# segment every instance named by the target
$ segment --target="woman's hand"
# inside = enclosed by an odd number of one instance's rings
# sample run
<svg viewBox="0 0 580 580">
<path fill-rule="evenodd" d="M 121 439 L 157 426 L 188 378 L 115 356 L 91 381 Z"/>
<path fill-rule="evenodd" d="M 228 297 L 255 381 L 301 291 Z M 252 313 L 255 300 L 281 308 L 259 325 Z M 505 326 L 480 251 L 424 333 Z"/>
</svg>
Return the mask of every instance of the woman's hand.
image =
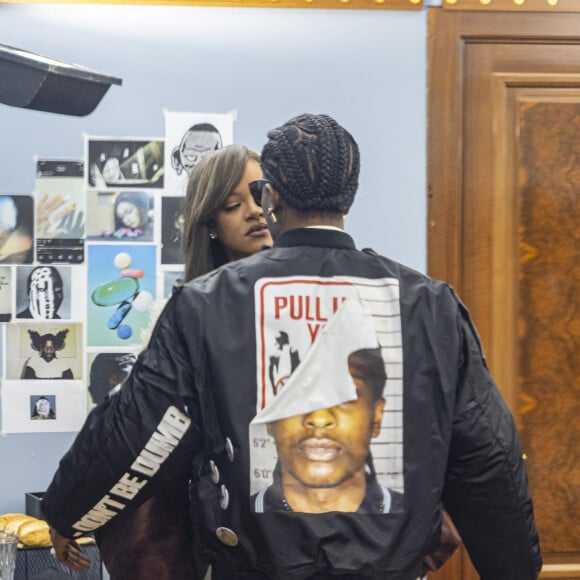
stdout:
<svg viewBox="0 0 580 580">
<path fill-rule="evenodd" d="M 89 570 L 91 566 L 91 561 L 75 540 L 63 537 L 54 529 L 50 527 L 50 533 L 54 551 L 54 555 L 58 560 L 61 563 L 72 571 L 82 571 Z"/>
</svg>

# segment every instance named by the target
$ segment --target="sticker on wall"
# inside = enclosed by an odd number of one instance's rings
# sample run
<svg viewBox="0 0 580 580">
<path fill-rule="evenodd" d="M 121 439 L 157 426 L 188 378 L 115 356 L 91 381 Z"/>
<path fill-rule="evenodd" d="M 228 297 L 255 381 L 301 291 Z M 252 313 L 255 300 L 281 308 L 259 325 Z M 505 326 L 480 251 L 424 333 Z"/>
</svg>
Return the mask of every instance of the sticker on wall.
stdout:
<svg viewBox="0 0 580 580">
<path fill-rule="evenodd" d="M 31 264 L 33 260 L 34 249 L 33 244 L 34 221 L 33 198 L 29 195 L 0 195 L 0 265 L 13 264 Z"/>
<path fill-rule="evenodd" d="M 82 296 L 82 288 L 86 285 L 82 270 L 71 266 L 59 265 L 41 265 L 37 266 L 16 266 L 16 319 L 51 320 L 59 319 L 66 320 L 81 320 L 84 315 Z"/>
<path fill-rule="evenodd" d="M 80 381 L 45 381 L 37 380 L 25 382 L 24 381 L 3 381 L 2 390 L 2 431 L 8 433 L 77 432 L 82 426 L 87 415 L 86 404 L 86 391 Z"/>
<path fill-rule="evenodd" d="M 188 176 L 195 164 L 207 154 L 233 143 L 233 127 L 234 113 L 217 114 L 174 112 L 165 112 L 165 165 L 166 169 L 165 190 L 168 195 L 185 196 Z"/>
<path fill-rule="evenodd" d="M 184 264 L 184 256 L 182 248 L 183 232 L 185 218 L 182 210 L 183 198 L 181 197 L 163 196 L 161 200 L 161 265 Z"/>
<path fill-rule="evenodd" d="M 82 325 L 78 323 L 63 323 L 48 322 L 35 324 L 23 323 L 14 323 L 7 326 L 6 333 L 6 377 L 10 380 L 65 380 L 82 379 L 83 364 L 82 357 Z"/>
<path fill-rule="evenodd" d="M 119 138 L 86 136 L 85 157 L 86 162 L 85 175 L 85 181 L 88 188 L 102 190 L 111 188 L 116 189 L 124 188 L 135 189 L 151 188 L 156 189 L 164 189 L 164 143 L 162 139 L 139 138 Z"/>
<path fill-rule="evenodd" d="M 87 239 L 95 241 L 118 242 L 126 241 L 131 242 L 153 242 L 154 226 L 154 197 L 152 191 L 87 191 L 88 220 L 87 225 Z"/>
<path fill-rule="evenodd" d="M 85 217 L 84 166 L 83 162 L 78 160 L 37 160 L 36 167 L 35 198 L 36 202 L 36 261 L 46 264 L 60 263 L 69 264 L 81 264 L 84 260 Z"/>
<path fill-rule="evenodd" d="M 183 269 L 179 271 L 165 271 L 163 278 L 163 292 L 162 294 L 163 298 L 167 299 L 171 296 L 173 291 L 176 286 L 181 284 L 184 280 L 184 274 Z"/>
<path fill-rule="evenodd" d="M 8 266 L 0 266 L 0 322 L 9 322 L 12 317 L 12 267 Z"/>
<path fill-rule="evenodd" d="M 92 352 L 88 353 L 88 359 L 89 379 L 88 383 L 89 403 L 93 406 L 101 403 L 110 393 L 115 391 L 120 388 L 124 380 L 130 373 L 137 359 L 138 350 L 132 351 L 108 351 Z"/>
<path fill-rule="evenodd" d="M 123 347 L 139 345 L 143 342 L 142 332 L 148 332 L 150 325 L 150 309 L 154 301 L 156 280 L 156 255 L 157 249 L 156 245 L 100 244 L 88 244 L 88 259 L 90 266 L 88 270 L 87 329 L 87 345 L 93 347 Z"/>
</svg>

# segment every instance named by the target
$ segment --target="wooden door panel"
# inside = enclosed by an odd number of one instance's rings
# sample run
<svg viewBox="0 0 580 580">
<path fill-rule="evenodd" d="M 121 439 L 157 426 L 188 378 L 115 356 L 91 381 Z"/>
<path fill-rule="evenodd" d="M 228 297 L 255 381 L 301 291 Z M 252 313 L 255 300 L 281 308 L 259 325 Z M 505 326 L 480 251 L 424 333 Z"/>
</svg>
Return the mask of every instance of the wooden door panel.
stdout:
<svg viewBox="0 0 580 580">
<path fill-rule="evenodd" d="M 430 18 L 429 117 L 429 274 L 452 282 L 475 318 L 494 376 L 515 417 L 524 447 L 544 562 L 541 578 L 580 579 L 580 369 L 578 352 L 580 329 L 580 218 L 580 15 L 566 15 L 566 19 L 544 14 L 456 13 L 432 9 Z M 429 576 L 433 580 L 474 580 L 478 578 L 464 550 L 439 572 Z"/>
<path fill-rule="evenodd" d="M 557 562 L 559 553 L 575 554 L 576 562 L 580 563 L 580 319 L 578 310 L 580 289 L 580 89 L 574 102 L 520 102 L 518 107 L 519 133 L 519 164 L 517 200 L 520 244 L 518 308 L 519 338 L 519 388 L 523 403 L 519 409 L 523 445 L 528 455 L 527 466 L 533 493 L 539 533 L 545 558 Z"/>
</svg>

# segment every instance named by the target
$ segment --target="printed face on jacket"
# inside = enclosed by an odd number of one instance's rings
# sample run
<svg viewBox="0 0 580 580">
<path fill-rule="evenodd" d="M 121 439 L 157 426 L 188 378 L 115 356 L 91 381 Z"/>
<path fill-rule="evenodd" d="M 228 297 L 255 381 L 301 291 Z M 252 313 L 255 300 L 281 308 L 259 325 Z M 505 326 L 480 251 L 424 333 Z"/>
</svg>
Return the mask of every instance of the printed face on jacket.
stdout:
<svg viewBox="0 0 580 580">
<path fill-rule="evenodd" d="M 258 280 L 255 287 L 257 378 L 256 414 L 249 425 L 251 504 L 252 512 L 286 511 L 317 513 L 336 511 L 358 513 L 385 513 L 403 510 L 402 359 L 398 281 L 391 279 L 371 281 L 348 277 L 332 278 L 299 276 Z"/>
<path fill-rule="evenodd" d="M 375 399 L 372 387 L 360 375 L 360 369 L 349 364 L 349 370 L 356 388 L 357 399 L 327 408 L 323 408 L 304 414 L 284 419 L 268 424 L 268 432 L 275 440 L 282 476 L 282 486 L 286 499 L 295 511 L 311 512 L 318 511 L 329 511 L 341 506 L 340 511 L 356 511 L 366 494 L 366 479 L 365 468 L 370 449 L 371 439 L 379 434 L 385 403 L 383 398 Z"/>
</svg>

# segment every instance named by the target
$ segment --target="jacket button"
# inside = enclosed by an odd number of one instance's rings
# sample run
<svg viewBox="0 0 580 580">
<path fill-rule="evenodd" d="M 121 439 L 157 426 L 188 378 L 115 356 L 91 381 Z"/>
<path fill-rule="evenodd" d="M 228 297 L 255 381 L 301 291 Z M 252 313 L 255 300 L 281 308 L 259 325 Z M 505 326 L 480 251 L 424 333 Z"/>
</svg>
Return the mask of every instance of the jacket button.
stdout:
<svg viewBox="0 0 580 580">
<path fill-rule="evenodd" d="M 229 502 L 229 492 L 225 485 L 221 485 L 221 496 L 219 502 L 220 506 L 222 510 L 226 510 L 228 508 Z"/>
<path fill-rule="evenodd" d="M 232 547 L 236 546 L 238 543 L 238 538 L 235 532 L 228 528 L 224 527 L 220 527 L 216 529 L 216 535 L 219 540 L 225 545 Z"/>
<path fill-rule="evenodd" d="M 209 460 L 210 472 L 210 478 L 213 483 L 217 485 L 219 482 L 220 475 L 217 466 L 213 460 Z"/>
<path fill-rule="evenodd" d="M 225 447 L 227 456 L 230 462 L 234 462 L 234 448 L 231 439 L 228 437 L 226 437 L 225 442 Z"/>
</svg>

